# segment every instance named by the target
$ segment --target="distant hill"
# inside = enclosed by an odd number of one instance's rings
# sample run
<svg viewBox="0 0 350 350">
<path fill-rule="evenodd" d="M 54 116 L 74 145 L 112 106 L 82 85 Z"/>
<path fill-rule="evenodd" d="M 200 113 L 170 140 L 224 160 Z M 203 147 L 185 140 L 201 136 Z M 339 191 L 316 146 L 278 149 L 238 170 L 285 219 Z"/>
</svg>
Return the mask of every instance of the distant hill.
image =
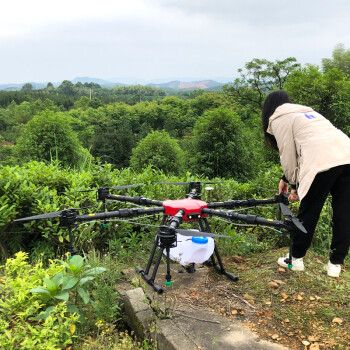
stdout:
<svg viewBox="0 0 350 350">
<path fill-rule="evenodd" d="M 209 91 L 216 91 L 221 90 L 222 86 L 226 84 L 212 80 L 204 80 L 188 82 L 185 82 L 178 80 L 168 82 L 164 83 L 159 83 L 139 84 L 150 86 L 157 88 L 162 88 L 166 90 L 183 90 L 206 89 Z M 77 77 L 70 81 L 74 84 L 81 82 L 82 84 L 87 83 L 95 83 L 100 85 L 105 88 L 113 88 L 116 86 L 129 86 L 135 84 L 126 84 L 118 82 L 115 82 L 97 78 L 85 77 Z M 0 84 L 0 90 L 15 91 L 19 91 L 26 82 L 24 83 L 18 83 Z M 33 85 L 33 89 L 42 89 L 47 86 L 47 82 L 38 83 L 34 82 L 28 82 Z M 55 87 L 59 86 L 62 82 L 52 82 Z"/>
<path fill-rule="evenodd" d="M 186 89 L 190 90 L 197 89 L 204 89 L 221 88 L 225 84 L 210 80 L 203 80 L 201 81 L 186 82 L 176 81 L 172 81 L 167 83 L 153 84 L 147 84 L 150 86 L 158 88 L 169 88 L 177 90 L 181 90 Z"/>
<path fill-rule="evenodd" d="M 19 91 L 25 83 L 20 83 L 22 84 L 0 84 L 0 90 L 15 91 Z M 33 85 L 33 89 L 41 89 L 46 87 L 47 83 L 43 83 L 27 82 Z"/>
<path fill-rule="evenodd" d="M 103 79 L 86 77 L 77 77 L 70 81 L 74 84 L 81 82 L 82 84 L 87 83 L 93 83 L 101 85 L 101 87 L 110 87 L 121 86 L 125 86 L 126 84 L 119 83 L 108 81 Z"/>
</svg>

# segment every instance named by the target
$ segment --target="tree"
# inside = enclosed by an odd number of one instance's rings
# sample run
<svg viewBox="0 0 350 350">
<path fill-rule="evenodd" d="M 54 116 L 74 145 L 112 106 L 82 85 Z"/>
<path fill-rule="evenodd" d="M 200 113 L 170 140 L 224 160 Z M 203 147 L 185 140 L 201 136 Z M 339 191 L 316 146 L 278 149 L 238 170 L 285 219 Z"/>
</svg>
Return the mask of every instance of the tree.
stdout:
<svg viewBox="0 0 350 350">
<path fill-rule="evenodd" d="M 53 93 L 51 92 L 54 92 L 55 89 L 53 84 L 50 82 L 48 82 L 46 88 L 45 86 L 45 91 L 49 92 Z"/>
<path fill-rule="evenodd" d="M 94 128 L 94 137 L 91 150 L 94 157 L 99 157 L 104 161 L 115 164 L 119 168 L 128 167 L 132 150 L 135 145 L 135 137 L 133 134 L 130 122 L 127 118 L 123 117 L 123 118 L 116 120 L 105 118 L 101 118 L 98 123 Z"/>
<path fill-rule="evenodd" d="M 21 89 L 21 91 L 25 92 L 28 91 L 32 91 L 33 89 L 33 85 L 29 83 L 27 83 L 23 85 Z"/>
<path fill-rule="evenodd" d="M 329 69 L 324 75 L 317 66 L 308 65 L 308 66 L 292 73 L 285 85 L 285 89 L 291 97 L 294 103 L 306 105 L 311 107 L 329 119 L 334 125 L 350 135 L 350 81 L 344 72 L 335 68 Z"/>
<path fill-rule="evenodd" d="M 238 69 L 240 76 L 239 78 L 235 79 L 233 86 L 225 86 L 224 90 L 228 95 L 233 97 L 237 101 L 244 105 L 251 104 L 254 109 L 260 111 L 263 105 L 264 100 L 267 94 L 274 89 L 282 89 L 285 82 L 290 73 L 299 68 L 300 65 L 293 56 L 282 60 L 276 60 L 274 63 L 265 59 L 254 59 L 251 61 L 246 63 L 244 69 Z"/>
<path fill-rule="evenodd" d="M 332 59 L 328 58 L 323 58 L 322 60 L 322 64 L 323 72 L 326 73 L 331 69 L 336 68 L 342 71 L 349 76 L 350 76 L 350 50 L 345 50 L 344 44 L 339 43 L 335 47 L 332 54 Z"/>
<path fill-rule="evenodd" d="M 252 155 L 249 141 L 245 134 L 244 125 L 240 118 L 237 114 L 226 107 L 222 107 L 206 112 L 203 116 L 199 117 L 194 127 L 193 134 L 193 148 L 190 153 L 190 159 L 194 165 L 193 170 L 210 178 L 217 177 L 233 178 L 239 180 L 246 179 L 250 172 L 251 168 Z"/>
<path fill-rule="evenodd" d="M 93 98 L 89 101 L 89 107 L 93 108 L 97 108 L 102 106 L 103 104 L 101 100 L 95 97 Z"/>
<path fill-rule="evenodd" d="M 31 160 L 48 161 L 55 159 L 59 160 L 64 165 L 75 166 L 80 164 L 83 154 L 87 152 L 82 147 L 78 140 L 77 136 L 73 131 L 70 125 L 70 118 L 62 113 L 55 113 L 51 111 L 44 111 L 38 115 L 34 116 L 32 120 L 27 123 L 21 136 L 16 146 L 16 150 L 19 158 L 25 161 Z"/>
<path fill-rule="evenodd" d="M 80 109 L 85 110 L 89 107 L 90 99 L 88 97 L 84 96 L 82 96 L 79 100 L 74 103 L 74 107 L 75 109 L 82 108 Z"/>
<path fill-rule="evenodd" d="M 133 104 L 144 101 L 149 101 L 160 98 L 165 96 L 165 91 L 161 89 L 156 88 L 149 86 L 135 85 L 133 86 L 116 86 L 113 91 L 115 96 L 117 95 L 118 101 L 122 101 L 128 103 Z"/>
<path fill-rule="evenodd" d="M 57 89 L 58 92 L 69 96 L 74 96 L 76 93 L 77 92 L 75 87 L 73 83 L 70 81 L 66 80 L 65 79 Z"/>
<path fill-rule="evenodd" d="M 182 170 L 183 156 L 181 149 L 176 139 L 171 138 L 167 132 L 163 131 L 154 131 L 141 140 L 136 147 L 132 151 L 132 156 L 130 162 L 131 166 L 137 171 L 141 171 L 148 166 L 151 165 L 163 171 L 168 174 L 180 174 Z"/>
</svg>

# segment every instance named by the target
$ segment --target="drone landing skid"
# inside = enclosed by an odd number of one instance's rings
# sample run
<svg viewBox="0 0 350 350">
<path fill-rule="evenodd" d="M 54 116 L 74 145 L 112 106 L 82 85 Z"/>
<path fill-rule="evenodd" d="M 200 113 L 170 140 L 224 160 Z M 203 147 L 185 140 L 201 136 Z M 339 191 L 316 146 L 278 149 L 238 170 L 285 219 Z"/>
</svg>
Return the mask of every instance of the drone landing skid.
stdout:
<svg viewBox="0 0 350 350">
<path fill-rule="evenodd" d="M 220 256 L 216 247 L 215 248 L 214 252 L 217 258 L 219 265 L 217 264 L 216 263 L 214 256 L 214 254 L 212 255 L 210 260 L 205 263 L 205 265 L 214 267 L 216 271 L 217 271 L 222 274 L 226 275 L 229 279 L 235 282 L 238 281 L 239 278 L 233 274 L 226 271 L 224 267 Z"/>
<path fill-rule="evenodd" d="M 168 232 L 164 236 L 161 231 L 158 232 L 145 270 L 139 266 L 135 268 L 141 275 L 144 280 L 159 294 L 163 294 L 164 290 L 160 285 L 158 285 L 155 281 L 156 276 L 164 250 L 166 250 L 166 269 L 167 269 L 165 286 L 171 286 L 172 284 L 170 270 L 170 248 L 175 247 L 176 245 L 176 234 L 172 235 Z M 231 281 L 237 281 L 238 277 L 233 274 L 226 271 L 224 267 L 216 245 L 215 244 L 214 251 L 206 265 L 214 267 L 216 271 L 227 276 Z M 210 228 L 207 219 L 203 218 L 198 221 L 199 226 L 202 231 L 210 233 Z M 151 276 L 149 275 L 151 267 L 157 248 L 159 248 L 158 255 Z M 189 273 L 194 273 L 195 271 L 194 264 L 190 264 L 188 268 L 184 268 Z M 163 216 L 162 225 L 163 225 L 167 216 Z M 216 262 L 214 255 L 215 254 L 218 264 Z M 205 224 L 205 230 L 204 228 L 203 221 Z"/>
</svg>

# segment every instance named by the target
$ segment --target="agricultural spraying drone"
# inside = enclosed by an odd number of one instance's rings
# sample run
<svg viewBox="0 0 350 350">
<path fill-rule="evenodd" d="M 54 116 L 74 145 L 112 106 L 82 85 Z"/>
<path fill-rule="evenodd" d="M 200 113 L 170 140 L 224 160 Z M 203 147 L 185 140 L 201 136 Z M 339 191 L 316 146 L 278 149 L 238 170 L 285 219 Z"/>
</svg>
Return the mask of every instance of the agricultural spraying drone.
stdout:
<svg viewBox="0 0 350 350">
<path fill-rule="evenodd" d="M 184 264 L 187 272 L 194 272 L 194 263 L 206 262 L 222 274 L 226 275 L 231 281 L 237 281 L 238 277 L 226 271 L 213 238 L 230 237 L 211 233 L 208 218 L 215 216 L 227 219 L 231 222 L 236 221 L 242 221 L 249 224 L 269 226 L 289 233 L 291 242 L 295 233 L 299 231 L 306 233 L 305 229 L 299 220 L 293 216 L 288 206 L 288 195 L 284 193 L 276 194 L 274 198 L 264 199 L 230 200 L 219 202 L 206 202 L 201 199 L 201 182 L 182 182 L 160 183 L 156 184 L 189 185 L 189 191 L 183 199 L 159 201 L 139 196 L 131 197 L 111 194 L 110 190 L 119 190 L 142 185 L 132 185 L 97 188 L 97 198 L 103 203 L 103 212 L 90 214 L 78 215 L 76 209 L 68 209 L 57 212 L 17 219 L 16 222 L 59 217 L 60 225 L 68 228 L 71 248 L 71 255 L 77 254 L 73 244 L 72 229 L 77 223 L 100 220 L 104 222 L 111 218 L 127 218 L 159 213 L 163 214 L 160 226 L 159 226 L 146 268 L 136 267 L 138 271 L 146 282 L 153 287 L 156 292 L 163 293 L 163 288 L 154 282 L 162 256 L 166 255 L 167 272 L 165 286 L 172 285 L 170 270 L 170 260 L 177 260 Z M 218 208 L 253 207 L 259 205 L 279 203 L 280 213 L 284 216 L 284 220 L 273 220 L 249 214 L 241 214 L 231 210 L 223 210 Z M 197 261 L 204 257 L 188 256 L 186 261 L 181 261 L 182 257 L 177 248 L 187 240 L 191 240 L 190 244 L 205 247 L 209 254 L 204 261 Z M 123 202 L 129 202 L 139 205 L 144 205 L 144 208 L 125 208 L 114 211 L 106 211 L 106 200 L 111 200 Z M 197 222 L 200 230 L 188 229 L 180 229 L 179 226 L 184 222 Z M 289 256 L 285 261 L 291 268 L 291 244 Z M 155 262 L 152 273 L 150 271 L 157 249 L 159 250 Z M 207 243 L 211 243 L 212 249 L 207 250 Z M 88 192 L 93 190 L 84 190 Z M 177 258 L 173 259 L 175 254 Z"/>
</svg>

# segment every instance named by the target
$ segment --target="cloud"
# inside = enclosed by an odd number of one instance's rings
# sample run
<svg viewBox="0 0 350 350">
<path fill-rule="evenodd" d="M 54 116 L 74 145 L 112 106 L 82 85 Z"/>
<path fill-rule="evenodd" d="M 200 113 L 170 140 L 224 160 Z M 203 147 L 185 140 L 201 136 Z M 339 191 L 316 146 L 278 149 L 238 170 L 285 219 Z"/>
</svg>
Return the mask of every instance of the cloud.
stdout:
<svg viewBox="0 0 350 350">
<path fill-rule="evenodd" d="M 4 82 L 15 81 L 72 79 L 78 75 L 92 75 L 106 79 L 117 76 L 133 76 L 137 79 L 147 79 L 171 76 L 195 76 L 202 77 L 225 76 L 233 78 L 237 70 L 253 58 L 282 59 L 293 56 L 300 62 L 320 64 L 322 57 L 330 57 L 335 44 L 342 42 L 349 47 L 348 21 L 350 6 L 349 0 L 338 0 L 332 3 L 324 0 L 295 1 L 275 0 L 216 0 L 136 0 L 120 1 L 102 0 L 98 1 L 82 0 L 51 2 L 36 0 L 30 1 L 17 1 L 3 3 L 0 15 L 0 52 L 0 66 L 5 68 L 0 78 Z"/>
</svg>

